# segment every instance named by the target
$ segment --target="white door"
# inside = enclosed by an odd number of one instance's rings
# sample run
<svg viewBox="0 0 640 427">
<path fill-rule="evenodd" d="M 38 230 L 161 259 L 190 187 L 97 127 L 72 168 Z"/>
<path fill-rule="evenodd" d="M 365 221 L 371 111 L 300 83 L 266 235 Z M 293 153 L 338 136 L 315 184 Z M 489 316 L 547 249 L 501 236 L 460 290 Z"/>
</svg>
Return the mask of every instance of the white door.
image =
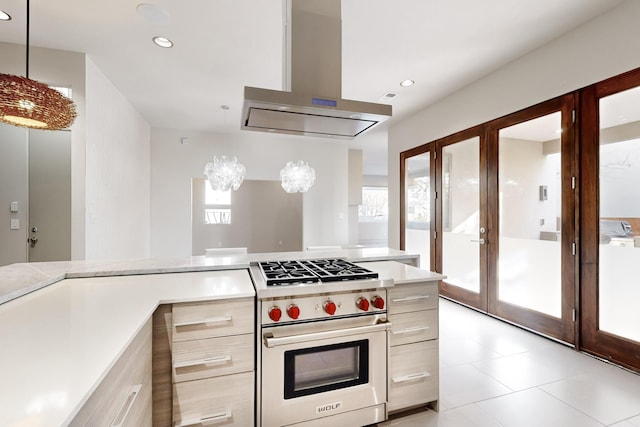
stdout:
<svg viewBox="0 0 640 427">
<path fill-rule="evenodd" d="M 29 200 L 28 257 L 30 262 L 61 261 L 71 259 L 71 131 L 57 131 L 29 130 Z"/>
</svg>

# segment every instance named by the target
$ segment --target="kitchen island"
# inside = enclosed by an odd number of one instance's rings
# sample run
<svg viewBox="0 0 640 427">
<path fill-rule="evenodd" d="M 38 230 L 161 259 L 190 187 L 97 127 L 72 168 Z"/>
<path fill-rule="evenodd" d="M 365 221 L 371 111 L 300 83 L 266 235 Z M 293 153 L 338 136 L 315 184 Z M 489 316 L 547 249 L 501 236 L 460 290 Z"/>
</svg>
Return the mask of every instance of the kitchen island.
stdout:
<svg viewBox="0 0 640 427">
<path fill-rule="evenodd" d="M 414 281 L 416 272 L 421 272 L 423 280 L 438 281 L 442 276 L 416 269 L 405 269 L 401 263 L 378 262 L 396 259 L 402 263 L 417 264 L 417 256 L 389 249 L 314 252 L 257 254 L 237 256 L 164 260 L 138 260 L 117 262 L 79 261 L 63 263 L 19 264 L 0 269 L 5 303 L 0 305 L 0 340 L 3 350 L 0 354 L 0 369 L 3 379 L 0 402 L 0 425 L 15 426 L 20 425 L 45 426 L 70 424 L 78 415 L 127 349 L 150 321 L 155 311 L 160 305 L 254 298 L 255 292 L 248 271 L 249 264 L 257 260 L 290 259 L 310 259 L 329 256 L 350 258 L 355 261 L 379 261 L 368 264 L 382 274 L 397 275 L 400 282 Z"/>
</svg>

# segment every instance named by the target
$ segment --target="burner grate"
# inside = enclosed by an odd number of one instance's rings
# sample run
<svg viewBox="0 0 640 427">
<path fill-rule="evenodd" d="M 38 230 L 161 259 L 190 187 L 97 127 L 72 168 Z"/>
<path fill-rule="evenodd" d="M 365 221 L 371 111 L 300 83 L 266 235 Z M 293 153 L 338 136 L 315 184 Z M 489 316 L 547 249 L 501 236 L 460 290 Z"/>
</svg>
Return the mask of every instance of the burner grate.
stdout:
<svg viewBox="0 0 640 427">
<path fill-rule="evenodd" d="M 378 278 L 378 274 L 365 268 L 341 259 L 319 259 L 315 260 L 259 262 L 259 265 L 267 286 L 313 283 L 322 282 L 332 282 L 350 280 L 361 280 Z"/>
</svg>

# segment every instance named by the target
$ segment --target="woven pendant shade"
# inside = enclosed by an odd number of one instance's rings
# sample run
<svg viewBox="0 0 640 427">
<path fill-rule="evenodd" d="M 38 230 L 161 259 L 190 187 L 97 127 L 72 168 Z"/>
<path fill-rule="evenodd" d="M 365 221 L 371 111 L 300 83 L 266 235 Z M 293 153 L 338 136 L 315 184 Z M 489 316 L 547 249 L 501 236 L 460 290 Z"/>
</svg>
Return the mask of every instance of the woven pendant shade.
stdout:
<svg viewBox="0 0 640 427">
<path fill-rule="evenodd" d="M 76 118 L 75 103 L 61 93 L 40 82 L 19 76 L 4 74 L 0 74 L 0 121 L 17 126 L 39 129 L 55 130 L 68 128 Z"/>
<path fill-rule="evenodd" d="M 26 0 L 26 77 L 17 76 L 8 74 L 0 74 L 0 122 L 22 127 L 38 129 L 55 130 L 68 128 L 76 118 L 76 111 L 74 102 L 58 91 L 44 84 L 29 78 L 29 41 L 30 19 L 30 0 Z"/>
</svg>

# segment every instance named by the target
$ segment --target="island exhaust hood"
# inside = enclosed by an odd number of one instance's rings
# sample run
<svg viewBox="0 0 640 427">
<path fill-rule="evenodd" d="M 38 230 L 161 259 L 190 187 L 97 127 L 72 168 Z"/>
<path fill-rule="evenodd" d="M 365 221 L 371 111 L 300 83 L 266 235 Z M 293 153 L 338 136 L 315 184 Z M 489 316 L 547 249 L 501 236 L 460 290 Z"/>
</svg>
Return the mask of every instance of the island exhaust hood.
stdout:
<svg viewBox="0 0 640 427">
<path fill-rule="evenodd" d="M 391 105 L 341 99 L 342 84 L 341 77 L 342 42 L 341 0 L 285 0 L 285 60 L 284 91 L 271 90 L 245 86 L 241 129 L 248 130 L 310 136 L 319 136 L 347 139 L 352 139 L 390 117 L 392 113 Z"/>
</svg>

